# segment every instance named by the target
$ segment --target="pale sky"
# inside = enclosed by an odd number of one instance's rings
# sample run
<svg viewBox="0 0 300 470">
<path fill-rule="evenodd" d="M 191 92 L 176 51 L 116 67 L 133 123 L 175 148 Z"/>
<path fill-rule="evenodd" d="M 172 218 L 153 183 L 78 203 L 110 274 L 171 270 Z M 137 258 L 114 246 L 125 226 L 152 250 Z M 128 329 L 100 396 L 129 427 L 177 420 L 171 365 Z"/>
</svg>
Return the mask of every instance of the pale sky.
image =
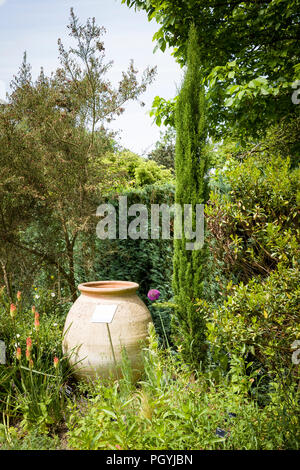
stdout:
<svg viewBox="0 0 300 470">
<path fill-rule="evenodd" d="M 133 151 L 142 154 L 148 151 L 158 139 L 160 130 L 153 122 L 148 114 L 153 99 L 157 94 L 167 99 L 175 97 L 183 73 L 171 55 L 171 51 L 163 53 L 158 51 L 153 55 L 153 50 L 155 45 L 152 41 L 153 34 L 158 29 L 156 23 L 148 21 L 145 12 L 137 12 L 121 4 L 121 0 L 0 0 L 0 99 L 4 99 L 6 93 L 9 89 L 9 84 L 20 65 L 25 49 L 32 68 L 33 79 L 37 76 L 42 65 L 47 75 L 59 65 L 58 58 L 57 40 L 59 36 L 66 45 L 70 43 L 66 27 L 68 23 L 70 8 L 74 7 L 75 13 L 83 23 L 89 17 L 95 16 L 97 24 L 106 27 L 107 33 L 104 38 L 107 59 L 115 62 L 109 74 L 111 81 L 116 84 L 121 77 L 121 72 L 127 69 L 130 59 L 134 60 L 136 68 L 141 72 L 148 66 L 158 65 L 158 73 L 155 81 L 141 98 L 147 105 L 143 108 L 136 102 L 127 105 L 125 113 L 114 122 L 113 128 L 121 130 L 121 136 L 120 143 Z"/>
</svg>

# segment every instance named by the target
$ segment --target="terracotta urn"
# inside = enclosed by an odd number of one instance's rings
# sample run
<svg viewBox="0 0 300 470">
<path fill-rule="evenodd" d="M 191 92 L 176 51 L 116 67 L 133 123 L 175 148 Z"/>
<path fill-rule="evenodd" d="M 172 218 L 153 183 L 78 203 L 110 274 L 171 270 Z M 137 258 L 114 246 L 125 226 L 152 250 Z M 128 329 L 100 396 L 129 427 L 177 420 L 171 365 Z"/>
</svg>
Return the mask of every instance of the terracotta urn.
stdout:
<svg viewBox="0 0 300 470">
<path fill-rule="evenodd" d="M 133 376 L 135 380 L 139 378 L 143 369 L 141 350 L 142 345 L 145 341 L 148 334 L 148 324 L 152 321 L 150 313 L 146 306 L 137 295 L 138 283 L 123 281 L 96 281 L 80 284 L 78 288 L 81 294 L 70 309 L 65 322 L 63 338 L 63 352 L 68 355 L 70 363 L 73 367 L 74 373 L 78 378 L 114 377 L 119 379 L 121 375 L 120 363 L 122 358 L 122 349 L 125 349 L 132 368 Z"/>
</svg>

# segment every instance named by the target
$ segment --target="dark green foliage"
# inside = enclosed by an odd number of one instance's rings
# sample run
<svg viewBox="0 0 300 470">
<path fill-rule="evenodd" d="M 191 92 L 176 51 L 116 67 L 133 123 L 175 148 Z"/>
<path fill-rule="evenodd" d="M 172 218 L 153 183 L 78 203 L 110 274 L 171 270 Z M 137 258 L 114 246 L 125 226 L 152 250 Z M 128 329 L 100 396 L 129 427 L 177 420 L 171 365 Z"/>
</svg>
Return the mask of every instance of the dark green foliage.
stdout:
<svg viewBox="0 0 300 470">
<path fill-rule="evenodd" d="M 170 308 L 158 309 L 153 308 L 147 296 L 149 289 L 158 289 L 161 293 L 159 301 L 168 301 L 172 296 L 171 288 L 173 247 L 171 240 L 151 240 L 147 240 L 133 240 L 129 238 L 125 240 L 96 240 L 94 250 L 94 267 L 87 272 L 83 271 L 77 281 L 100 280 L 126 280 L 139 283 L 140 287 L 138 293 L 150 310 L 158 333 L 161 339 L 165 340 L 165 332 L 169 338 L 170 330 Z M 149 221 L 150 228 L 150 204 L 167 204 L 171 206 L 174 201 L 174 186 L 166 184 L 162 186 L 150 185 L 140 189 L 134 189 L 124 192 L 121 196 L 127 196 L 128 207 L 133 204 L 144 204 L 148 207 Z M 117 227 L 118 225 L 118 199 L 116 195 L 113 199 L 108 200 L 117 208 Z M 84 260 L 81 261 L 79 251 L 77 264 L 84 266 Z M 85 256 L 84 251 L 80 255 Z"/>
<path fill-rule="evenodd" d="M 175 161 L 176 187 L 175 202 L 182 205 L 191 203 L 194 211 L 196 204 L 204 203 L 207 189 L 204 177 L 207 170 L 208 162 L 205 146 L 206 142 L 206 128 L 204 114 L 205 100 L 197 48 L 197 35 L 195 30 L 192 26 L 190 35 L 188 51 L 188 65 L 183 84 L 178 99 L 176 114 L 176 130 L 177 131 Z M 187 361 L 195 364 L 204 359 L 205 355 L 203 316 L 197 312 L 194 306 L 195 300 L 202 297 L 203 291 L 205 249 L 197 250 L 186 250 L 187 240 L 184 233 L 181 239 L 174 240 L 174 271 L 173 286 L 175 298 L 175 302 L 178 306 L 175 317 L 175 328 L 177 341 L 183 345 L 183 353 Z"/>
<path fill-rule="evenodd" d="M 292 363 L 292 344 L 300 335 L 299 309 L 300 301 L 300 273 L 298 264 L 288 268 L 282 262 L 276 270 L 264 281 L 259 278 L 255 278 L 246 285 L 242 284 L 232 287 L 230 295 L 222 307 L 213 311 L 209 320 L 209 340 L 218 347 L 225 348 L 231 355 L 235 354 L 241 357 L 250 354 L 258 360 L 265 370 L 279 374 L 282 368 L 293 368 L 294 378 L 297 379 L 297 366 Z"/>
</svg>

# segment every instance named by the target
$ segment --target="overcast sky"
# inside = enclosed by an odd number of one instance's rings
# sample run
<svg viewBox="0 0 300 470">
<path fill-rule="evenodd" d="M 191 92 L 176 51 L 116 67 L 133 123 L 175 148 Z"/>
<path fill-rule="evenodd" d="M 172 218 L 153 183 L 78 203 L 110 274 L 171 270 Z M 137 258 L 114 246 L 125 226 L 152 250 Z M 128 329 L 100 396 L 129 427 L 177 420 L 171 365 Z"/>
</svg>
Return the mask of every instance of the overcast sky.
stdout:
<svg viewBox="0 0 300 470">
<path fill-rule="evenodd" d="M 107 59 L 114 61 L 114 65 L 110 72 L 109 77 L 113 83 L 117 83 L 123 70 L 127 69 L 130 59 L 133 59 L 136 67 L 141 72 L 149 65 L 158 67 L 158 74 L 155 81 L 141 98 L 146 103 L 146 107 L 140 107 L 138 103 L 132 103 L 126 106 L 126 112 L 112 125 L 116 129 L 121 130 L 121 145 L 141 154 L 147 152 L 159 137 L 159 128 L 153 124 L 148 114 L 153 99 L 157 94 L 167 99 L 176 95 L 176 90 L 180 83 L 182 72 L 169 52 L 162 53 L 159 51 L 153 54 L 154 44 L 151 39 L 158 26 L 153 22 L 149 23 L 144 12 L 137 12 L 121 4 L 121 0 L 0 0 L 0 99 L 5 97 L 5 93 L 9 91 L 9 84 L 20 65 L 25 49 L 32 68 L 33 78 L 37 76 L 42 65 L 47 74 L 56 69 L 58 61 L 57 38 L 61 38 L 66 45 L 70 44 L 66 27 L 69 18 L 70 8 L 74 7 L 75 12 L 83 23 L 87 18 L 95 16 L 97 24 L 104 26 L 107 30 L 104 40 Z"/>
</svg>

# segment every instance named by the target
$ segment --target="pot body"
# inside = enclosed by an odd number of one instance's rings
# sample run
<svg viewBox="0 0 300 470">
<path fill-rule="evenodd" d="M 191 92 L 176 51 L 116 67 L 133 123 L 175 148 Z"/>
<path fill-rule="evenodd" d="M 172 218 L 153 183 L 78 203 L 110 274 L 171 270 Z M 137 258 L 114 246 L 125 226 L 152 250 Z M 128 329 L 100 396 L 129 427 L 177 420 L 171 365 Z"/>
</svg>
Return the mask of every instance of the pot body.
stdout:
<svg viewBox="0 0 300 470">
<path fill-rule="evenodd" d="M 125 349 L 132 368 L 133 376 L 135 380 L 140 376 L 143 369 L 141 350 L 142 345 L 148 334 L 148 325 L 152 321 L 150 313 L 146 306 L 136 294 L 138 284 L 124 281 L 101 281 L 81 284 L 78 288 L 81 294 L 70 309 L 65 322 L 63 340 L 63 352 L 69 356 L 69 362 L 73 366 L 74 374 L 79 378 L 112 377 L 117 378 L 121 377 L 120 363 L 122 359 L 122 349 Z"/>
</svg>

